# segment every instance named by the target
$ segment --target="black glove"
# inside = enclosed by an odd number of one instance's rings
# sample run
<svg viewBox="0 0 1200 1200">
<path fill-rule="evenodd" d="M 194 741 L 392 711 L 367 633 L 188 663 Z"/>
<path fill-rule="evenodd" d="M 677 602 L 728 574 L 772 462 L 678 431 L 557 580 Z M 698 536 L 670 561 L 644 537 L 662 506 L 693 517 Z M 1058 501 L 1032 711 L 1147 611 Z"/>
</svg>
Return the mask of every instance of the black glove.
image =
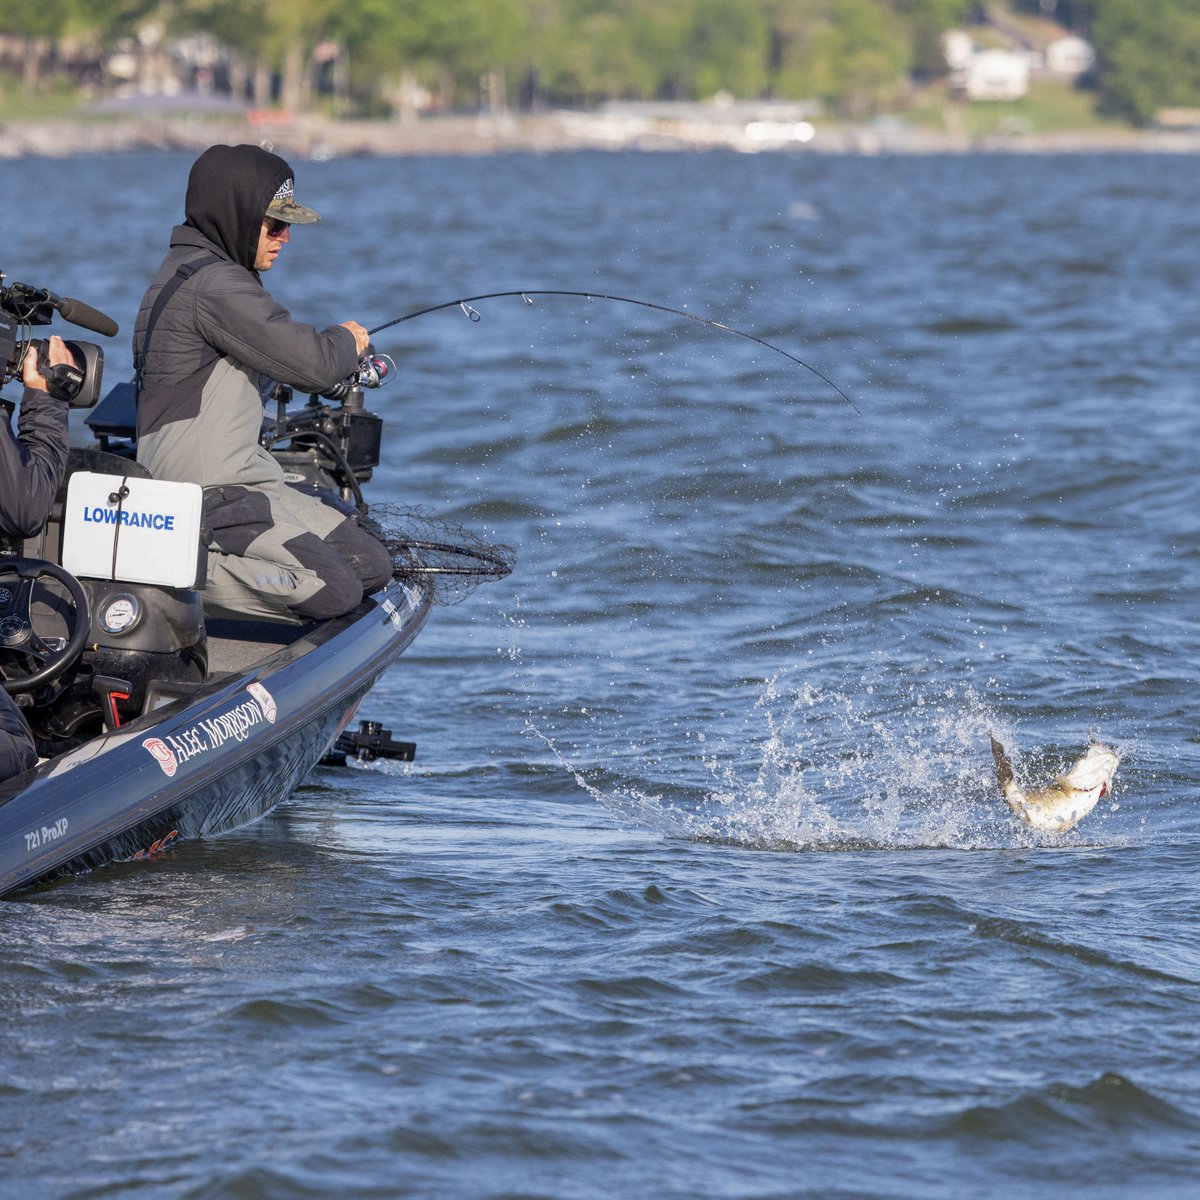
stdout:
<svg viewBox="0 0 1200 1200">
<path fill-rule="evenodd" d="M 69 403 L 73 401 L 80 391 L 84 381 L 84 372 L 73 363 L 52 364 L 39 362 L 39 372 L 46 381 L 49 394 L 56 399 Z"/>
</svg>

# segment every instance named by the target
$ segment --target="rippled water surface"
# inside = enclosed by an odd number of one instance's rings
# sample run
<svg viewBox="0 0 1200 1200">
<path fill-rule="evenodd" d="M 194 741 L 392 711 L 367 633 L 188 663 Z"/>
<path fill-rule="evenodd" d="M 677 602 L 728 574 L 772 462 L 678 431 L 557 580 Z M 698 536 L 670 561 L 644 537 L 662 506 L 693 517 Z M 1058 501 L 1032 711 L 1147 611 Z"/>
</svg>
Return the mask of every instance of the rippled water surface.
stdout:
<svg viewBox="0 0 1200 1200">
<path fill-rule="evenodd" d="M 396 325 L 378 341 L 402 365 L 400 382 L 371 397 L 389 420 L 375 498 L 427 505 L 518 549 L 518 572 L 435 617 L 361 710 L 420 745 L 414 765 L 319 771 L 276 814 L 239 834 L 57 885 L 0 909 L 0 1195 L 6 1197 L 910 1197 L 1195 1196 L 1199 1183 L 1196 691 L 1200 581 L 1196 377 L 1200 230 L 1193 160 L 1151 157 L 829 159 L 795 155 L 581 155 L 297 164 L 299 196 L 325 217 L 297 234 L 267 282 L 299 318 L 375 324 L 454 297 L 512 289 L 571 289 L 641 298 L 718 319 L 797 354 L 851 395 L 756 343 L 640 306 L 578 299 L 490 300 Z M 181 210 L 188 157 L 5 162 L 0 269 L 107 310 L 127 327 Z M 1075 832 L 1055 838 L 1020 827 L 998 798 L 987 731 L 1021 748 L 1020 773 L 1048 780 L 1084 747 L 1090 727 L 1123 755 L 1114 791 Z M 130 372 L 125 336 L 106 350 L 110 381 Z"/>
</svg>

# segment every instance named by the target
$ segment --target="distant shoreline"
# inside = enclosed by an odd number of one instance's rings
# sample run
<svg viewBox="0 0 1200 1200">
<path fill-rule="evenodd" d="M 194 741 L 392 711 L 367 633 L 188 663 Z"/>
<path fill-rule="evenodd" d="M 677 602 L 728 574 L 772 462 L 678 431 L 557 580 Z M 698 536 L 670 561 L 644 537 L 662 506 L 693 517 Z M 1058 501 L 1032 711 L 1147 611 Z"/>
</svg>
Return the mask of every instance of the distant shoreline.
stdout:
<svg viewBox="0 0 1200 1200">
<path fill-rule="evenodd" d="M 491 155 L 501 153 L 548 153 L 593 149 L 658 151 L 722 149 L 810 154 L 963 154 L 984 152 L 1066 154 L 1081 153 L 1200 153 L 1200 131 L 1133 130 L 1023 132 L 974 138 L 901 123 L 817 124 L 808 141 L 795 140 L 787 131 L 793 127 L 780 122 L 777 132 L 750 138 L 744 124 L 714 115 L 703 119 L 692 113 L 671 118 L 621 118 L 610 114 L 574 112 L 424 117 L 412 122 L 333 120 L 312 116 L 289 118 L 276 113 L 219 115 L 178 113 L 26 120 L 0 118 L 0 159 L 156 151 L 194 151 L 216 143 L 268 143 L 283 154 L 316 159 L 368 156 Z"/>
</svg>

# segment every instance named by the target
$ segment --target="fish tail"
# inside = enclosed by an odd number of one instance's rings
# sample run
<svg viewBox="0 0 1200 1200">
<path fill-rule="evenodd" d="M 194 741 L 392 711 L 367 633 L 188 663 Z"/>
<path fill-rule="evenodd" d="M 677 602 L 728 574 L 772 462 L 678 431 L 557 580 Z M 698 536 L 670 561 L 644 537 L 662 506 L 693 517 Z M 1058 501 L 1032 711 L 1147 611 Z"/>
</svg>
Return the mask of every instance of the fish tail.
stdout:
<svg viewBox="0 0 1200 1200">
<path fill-rule="evenodd" d="M 1001 792 L 1010 805 L 1023 802 L 1026 798 L 1015 782 L 1015 778 L 1011 762 L 1002 744 L 989 732 L 989 738 L 997 773 L 997 778 Z"/>
<path fill-rule="evenodd" d="M 1011 763 L 1002 744 L 989 732 L 989 737 L 991 748 L 997 771 L 998 780 L 1003 789 L 1007 783 L 1013 783 L 1014 775 Z"/>
</svg>

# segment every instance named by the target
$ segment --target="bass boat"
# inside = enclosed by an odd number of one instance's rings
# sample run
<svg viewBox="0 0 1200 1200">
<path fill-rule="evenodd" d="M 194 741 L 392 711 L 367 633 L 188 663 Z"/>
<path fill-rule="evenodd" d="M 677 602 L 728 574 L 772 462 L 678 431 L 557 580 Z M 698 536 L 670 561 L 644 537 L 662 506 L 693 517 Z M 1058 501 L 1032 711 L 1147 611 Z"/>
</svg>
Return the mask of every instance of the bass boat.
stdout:
<svg viewBox="0 0 1200 1200">
<path fill-rule="evenodd" d="M 261 442 L 280 460 L 289 483 L 305 491 L 330 493 L 382 537 L 394 557 L 394 579 L 345 616 L 303 625 L 205 617 L 202 600 L 205 553 L 197 487 L 154 480 L 135 461 L 136 408 L 132 384 L 121 384 L 99 402 L 102 354 L 96 345 L 69 343 L 87 378 L 74 405 L 94 408 L 85 420 L 97 444 L 71 450 L 66 477 L 48 521 L 35 537 L 0 546 L 0 678 L 33 730 L 41 761 L 34 768 L 0 784 L 0 897 L 106 864 L 154 855 L 182 841 L 229 832 L 270 812 L 319 763 L 386 756 L 411 758 L 414 748 L 372 722 L 346 733 L 365 694 L 419 634 L 436 599 L 509 572 L 512 554 L 418 512 L 369 510 L 361 490 L 379 462 L 383 420 L 366 409 L 363 389 L 378 386 L 392 370 L 390 360 L 369 353 L 353 377 L 330 392 L 297 404 L 286 387 L 273 389 L 274 417 L 265 416 Z M 92 330 L 115 334 L 116 324 L 84 305 L 20 283 L 5 288 L 0 274 L 0 342 L 3 379 L 14 379 L 29 342 L 28 325 L 48 323 L 55 311 Z"/>
</svg>

